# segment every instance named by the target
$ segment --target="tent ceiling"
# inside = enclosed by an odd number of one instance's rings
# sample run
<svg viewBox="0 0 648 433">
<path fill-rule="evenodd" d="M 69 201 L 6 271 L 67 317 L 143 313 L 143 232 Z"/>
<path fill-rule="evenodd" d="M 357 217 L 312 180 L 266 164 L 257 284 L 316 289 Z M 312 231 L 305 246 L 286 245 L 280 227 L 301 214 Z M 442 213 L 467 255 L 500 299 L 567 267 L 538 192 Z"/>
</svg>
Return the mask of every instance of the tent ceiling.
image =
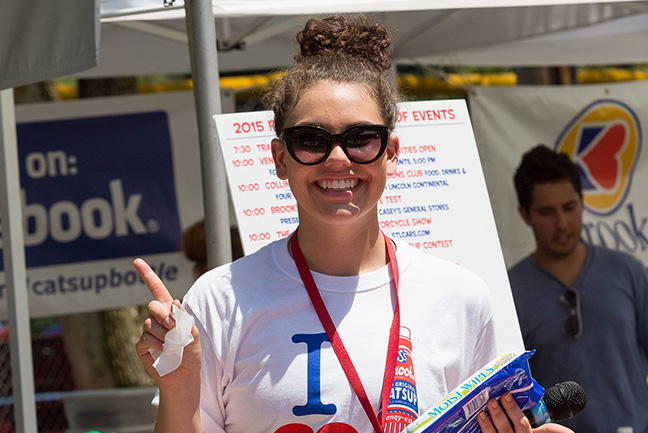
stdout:
<svg viewBox="0 0 648 433">
<path fill-rule="evenodd" d="M 213 1 L 219 44 L 219 67 L 221 72 L 238 72 L 281 68 L 290 63 L 296 50 L 294 35 L 307 16 L 333 10 L 354 11 L 371 9 L 373 16 L 384 23 L 392 30 L 396 40 L 395 57 L 399 64 L 499 66 L 532 66 L 578 64 L 620 64 L 648 62 L 648 12 L 648 1 L 606 3 L 551 1 L 476 0 L 428 1 L 359 0 L 311 1 L 296 6 L 288 1 L 270 0 L 262 2 L 247 0 Z M 78 75 L 84 77 L 101 77 L 190 72 L 183 3 L 176 0 L 172 8 L 162 9 L 162 0 L 102 0 L 102 28 L 99 66 Z"/>
<path fill-rule="evenodd" d="M 214 17 L 271 16 L 310 15 L 335 12 L 347 13 L 373 11 L 377 12 L 431 10 L 466 9 L 543 6 L 582 5 L 601 3 L 624 5 L 632 7 L 632 3 L 646 3 L 620 0 L 436 0 L 432 2 L 428 0 L 329 0 L 325 1 L 315 0 L 297 3 L 293 0 L 265 0 L 261 2 L 257 0 L 211 0 Z M 129 16 L 134 20 L 148 19 L 153 20 L 184 18 L 184 0 L 101 0 L 102 17 L 108 18 Z M 170 6 L 163 6 L 166 2 Z"/>
</svg>

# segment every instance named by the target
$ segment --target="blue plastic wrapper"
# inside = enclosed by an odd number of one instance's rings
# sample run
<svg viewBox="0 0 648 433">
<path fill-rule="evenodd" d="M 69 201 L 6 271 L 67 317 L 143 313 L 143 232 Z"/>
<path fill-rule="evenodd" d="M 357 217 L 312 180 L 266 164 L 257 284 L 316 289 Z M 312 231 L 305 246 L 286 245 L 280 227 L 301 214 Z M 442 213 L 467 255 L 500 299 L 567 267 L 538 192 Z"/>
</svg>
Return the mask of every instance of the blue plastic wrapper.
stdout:
<svg viewBox="0 0 648 433">
<path fill-rule="evenodd" d="M 477 421 L 477 415 L 486 409 L 486 405 L 489 399 L 498 397 L 506 391 L 510 391 L 516 401 L 523 411 L 529 409 L 539 402 L 545 390 L 531 377 L 528 360 L 536 351 L 527 351 L 523 353 L 507 353 L 494 359 L 452 391 L 434 406 L 425 412 L 405 428 L 401 433 L 477 433 L 481 431 Z"/>
</svg>

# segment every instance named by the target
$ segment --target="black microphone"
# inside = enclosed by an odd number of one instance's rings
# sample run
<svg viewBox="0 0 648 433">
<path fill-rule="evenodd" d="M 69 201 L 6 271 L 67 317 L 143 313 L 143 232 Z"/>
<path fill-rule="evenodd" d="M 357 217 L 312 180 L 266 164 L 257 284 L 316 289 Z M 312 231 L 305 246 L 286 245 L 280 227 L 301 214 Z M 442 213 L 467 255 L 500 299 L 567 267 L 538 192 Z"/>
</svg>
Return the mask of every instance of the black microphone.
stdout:
<svg viewBox="0 0 648 433">
<path fill-rule="evenodd" d="M 584 390 L 578 383 L 571 381 L 559 383 L 547 389 L 539 402 L 530 409 L 523 413 L 529 420 L 532 427 L 537 427 L 549 422 L 556 422 L 570 419 L 582 411 L 586 404 L 586 396 Z"/>
</svg>

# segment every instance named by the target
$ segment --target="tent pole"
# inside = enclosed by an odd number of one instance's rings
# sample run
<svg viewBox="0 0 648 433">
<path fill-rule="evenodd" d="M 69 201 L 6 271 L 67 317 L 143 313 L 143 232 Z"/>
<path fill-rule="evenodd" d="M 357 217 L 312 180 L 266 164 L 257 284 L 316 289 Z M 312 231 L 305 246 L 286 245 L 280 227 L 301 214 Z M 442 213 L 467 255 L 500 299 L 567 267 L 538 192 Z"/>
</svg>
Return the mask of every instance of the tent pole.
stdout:
<svg viewBox="0 0 648 433">
<path fill-rule="evenodd" d="M 225 167 L 216 128 L 211 116 L 221 113 L 221 107 L 216 32 L 211 0 L 189 0 L 185 2 L 191 60 L 195 102 L 198 122 L 202 176 L 208 267 L 212 268 L 232 260 L 229 216 L 228 185 Z"/>
<path fill-rule="evenodd" d="M 28 301 L 28 290 L 26 284 L 26 272 L 19 175 L 19 171 L 13 89 L 0 90 L 0 221 L 2 225 L 0 236 L 4 266 L 11 360 L 12 384 L 14 399 L 14 412 L 15 432 L 37 433 L 37 422 L 33 374 L 32 369 L 32 351 Z"/>
</svg>

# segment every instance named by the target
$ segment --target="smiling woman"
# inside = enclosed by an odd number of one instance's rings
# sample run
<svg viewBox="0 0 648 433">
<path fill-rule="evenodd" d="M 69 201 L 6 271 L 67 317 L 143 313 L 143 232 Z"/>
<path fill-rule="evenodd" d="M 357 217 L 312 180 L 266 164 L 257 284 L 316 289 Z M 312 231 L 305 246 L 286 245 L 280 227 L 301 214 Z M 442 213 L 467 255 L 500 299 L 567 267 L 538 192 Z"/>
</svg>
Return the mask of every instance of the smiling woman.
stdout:
<svg viewBox="0 0 648 433">
<path fill-rule="evenodd" d="M 301 51 L 265 100 L 275 115 L 276 138 L 270 143 L 277 176 L 289 185 L 298 205 L 299 227 L 291 236 L 265 246 L 253 254 L 205 273 L 188 292 L 182 306 L 195 318 L 194 342 L 187 346 L 179 369 L 159 377 L 148 349 L 161 349 L 168 330 L 174 327 L 169 311 L 175 302 L 158 279 L 140 259 L 135 264 L 155 298 L 137 347 L 140 358 L 159 385 L 159 408 L 156 431 L 253 433 L 342 432 L 399 432 L 418 415 L 418 408 L 428 408 L 495 356 L 493 312 L 487 287 L 476 275 L 460 267 L 420 252 L 405 242 L 385 236 L 380 229 L 377 206 L 389 175 L 397 171 L 399 140 L 394 133 L 397 93 L 391 67 L 391 38 L 386 29 L 361 17 L 334 16 L 309 20 L 297 37 Z M 492 419 L 481 422 L 485 432 L 509 431 L 513 422 L 516 433 L 531 431 L 521 411 L 514 403 L 501 407 L 493 400 Z"/>
</svg>

